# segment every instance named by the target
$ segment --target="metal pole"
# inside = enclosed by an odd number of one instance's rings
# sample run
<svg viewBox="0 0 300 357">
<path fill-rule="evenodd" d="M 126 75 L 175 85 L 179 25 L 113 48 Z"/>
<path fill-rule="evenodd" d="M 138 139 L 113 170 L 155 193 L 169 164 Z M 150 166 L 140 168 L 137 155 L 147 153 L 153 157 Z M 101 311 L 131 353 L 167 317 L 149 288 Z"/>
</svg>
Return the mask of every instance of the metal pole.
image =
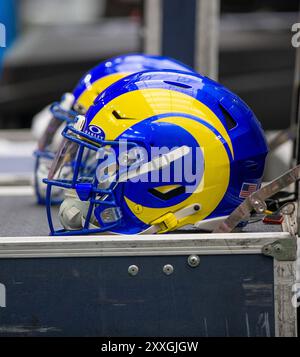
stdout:
<svg viewBox="0 0 300 357">
<path fill-rule="evenodd" d="M 220 0 L 197 0 L 196 30 L 197 32 L 196 40 L 195 63 L 195 69 L 199 72 L 215 80 L 219 79 L 218 78 L 219 56 L 219 33 L 220 11 Z"/>
<path fill-rule="evenodd" d="M 162 48 L 161 50 L 162 42 L 161 44 L 162 35 L 161 37 L 162 31 L 162 0 L 146 0 L 144 6 L 144 21 L 145 25 L 144 29 L 144 49 L 145 53 L 150 54 L 157 55 L 161 54 Z"/>
<path fill-rule="evenodd" d="M 199 72 L 212 78 L 217 80 L 218 68 L 218 43 L 220 7 L 220 0 L 145 0 L 144 13 L 145 30 L 144 35 L 144 51 L 149 54 L 159 54 L 173 57 L 193 67 Z"/>
<path fill-rule="evenodd" d="M 294 82 L 292 105 L 291 128 L 297 128 L 297 135 L 294 144 L 293 160 L 292 165 L 300 163 L 299 142 L 300 137 L 299 114 L 299 106 L 300 84 L 300 49 L 299 47 L 296 51 L 295 65 Z"/>
<path fill-rule="evenodd" d="M 298 47 L 296 54 L 295 80 L 294 90 L 293 103 L 293 110 L 292 125 L 297 128 L 297 132 L 296 139 L 294 143 L 294 155 L 295 159 L 292 161 L 296 161 L 297 166 L 300 162 L 300 122 L 299 118 L 300 114 L 299 98 L 300 92 L 300 50 Z M 297 202 L 297 226 L 298 236 L 300 236 L 300 180 L 298 180 L 295 185 L 295 191 Z"/>
</svg>

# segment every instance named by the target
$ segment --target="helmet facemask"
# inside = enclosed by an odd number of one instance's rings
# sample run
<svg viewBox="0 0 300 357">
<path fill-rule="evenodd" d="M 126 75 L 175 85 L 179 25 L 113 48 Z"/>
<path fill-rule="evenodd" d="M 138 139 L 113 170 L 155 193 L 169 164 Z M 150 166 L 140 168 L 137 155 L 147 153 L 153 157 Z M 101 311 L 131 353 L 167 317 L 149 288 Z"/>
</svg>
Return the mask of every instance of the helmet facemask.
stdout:
<svg viewBox="0 0 300 357">
<path fill-rule="evenodd" d="M 148 159 L 147 150 L 136 141 L 128 141 L 120 139 L 112 141 L 98 139 L 81 130 L 83 125 L 78 122 L 74 125 L 70 124 L 63 132 L 64 140 L 54 160 L 48 177 L 45 181 L 48 185 L 47 199 L 49 223 L 52 235 L 75 235 L 108 232 L 123 224 L 123 213 L 119 203 L 120 195 L 124 198 L 124 188 L 129 180 L 133 181 L 154 171 L 161 170 L 169 167 L 171 163 L 189 154 L 190 150 L 187 146 L 182 146 L 162 155 Z M 60 207 L 58 217 L 63 229 L 55 230 L 53 225 L 51 209 L 51 194 L 52 188 L 61 187 L 65 192 L 65 198 Z M 72 168 L 72 179 L 70 179 L 69 172 Z M 185 212 L 190 214 L 191 208 Z"/>
<path fill-rule="evenodd" d="M 49 172 L 48 179 L 43 181 L 48 185 L 47 195 L 48 217 L 52 234 L 63 234 L 70 230 L 72 234 L 98 233 L 107 231 L 117 225 L 122 218 L 122 214 L 115 200 L 114 190 L 118 184 L 119 174 L 119 164 L 113 151 L 112 147 L 120 145 L 120 141 L 112 141 L 112 142 L 94 138 L 77 129 L 76 126 L 68 125 L 63 132 L 64 139 L 53 161 L 52 166 Z M 55 231 L 52 224 L 51 207 L 51 202 L 53 195 L 52 191 L 58 187 L 65 191 L 65 198 L 60 207 L 59 212 L 59 219 L 64 229 L 59 231 Z M 127 142 L 126 145 L 132 148 L 137 144 Z"/>
<path fill-rule="evenodd" d="M 47 177 L 54 158 L 62 142 L 62 138 L 61 133 L 68 123 L 72 123 L 78 114 L 78 112 L 73 110 L 72 108 L 74 101 L 74 96 L 67 92 L 63 97 L 61 102 L 52 104 L 50 107 L 50 111 L 52 116 L 43 134 L 38 141 L 38 148 L 34 154 L 36 158 L 35 169 L 35 189 L 38 199 L 38 203 L 43 204 L 45 203 L 46 193 L 46 186 L 43 182 L 43 179 Z M 53 191 L 55 197 L 52 202 L 54 204 L 58 204 L 63 198 L 63 191 L 57 188 Z M 84 109 L 77 106 L 76 108 L 81 110 L 82 113 L 86 113 Z"/>
</svg>

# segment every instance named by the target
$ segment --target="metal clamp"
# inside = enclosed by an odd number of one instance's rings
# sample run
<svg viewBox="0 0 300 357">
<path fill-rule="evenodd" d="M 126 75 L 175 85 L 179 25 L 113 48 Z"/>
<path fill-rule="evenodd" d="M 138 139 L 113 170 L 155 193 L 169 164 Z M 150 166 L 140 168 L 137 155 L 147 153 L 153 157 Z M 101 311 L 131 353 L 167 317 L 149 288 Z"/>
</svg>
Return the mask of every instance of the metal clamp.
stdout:
<svg viewBox="0 0 300 357">
<path fill-rule="evenodd" d="M 272 243 L 265 245 L 262 249 L 262 253 L 267 256 L 270 256 L 279 261 L 295 261 L 297 258 L 297 243 L 296 239 L 290 238 L 292 239 L 280 239 Z"/>
<path fill-rule="evenodd" d="M 259 213 L 263 213 L 266 208 L 265 200 L 270 197 L 277 193 L 286 187 L 300 179 L 300 165 L 299 165 L 288 171 L 281 176 L 261 188 L 257 191 L 253 193 L 240 204 L 221 224 L 221 225 L 214 230 L 213 233 L 228 233 L 232 231 L 242 220 L 249 216 L 252 210 L 255 209 Z"/>
</svg>

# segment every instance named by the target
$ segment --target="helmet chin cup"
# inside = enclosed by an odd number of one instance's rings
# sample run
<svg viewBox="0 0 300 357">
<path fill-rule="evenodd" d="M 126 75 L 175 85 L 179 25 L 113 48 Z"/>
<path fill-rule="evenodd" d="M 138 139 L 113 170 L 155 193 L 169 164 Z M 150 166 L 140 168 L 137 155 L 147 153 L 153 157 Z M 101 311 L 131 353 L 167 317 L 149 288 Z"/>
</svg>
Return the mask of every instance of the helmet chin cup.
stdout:
<svg viewBox="0 0 300 357">
<path fill-rule="evenodd" d="M 60 206 L 59 211 L 59 218 L 60 222 L 64 228 L 64 229 L 69 230 L 78 230 L 83 228 L 82 221 L 83 217 L 86 216 L 88 209 L 88 202 L 83 202 L 75 198 L 70 197 L 66 197 Z"/>
</svg>

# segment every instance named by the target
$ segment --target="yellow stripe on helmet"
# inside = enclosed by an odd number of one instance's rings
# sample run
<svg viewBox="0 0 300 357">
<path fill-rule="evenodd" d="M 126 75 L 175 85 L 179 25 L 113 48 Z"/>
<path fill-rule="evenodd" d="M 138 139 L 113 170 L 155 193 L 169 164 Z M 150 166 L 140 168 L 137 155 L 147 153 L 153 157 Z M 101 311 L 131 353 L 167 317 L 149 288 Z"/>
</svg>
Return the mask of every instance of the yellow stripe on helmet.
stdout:
<svg viewBox="0 0 300 357">
<path fill-rule="evenodd" d="M 76 102 L 78 104 L 87 110 L 93 103 L 97 96 L 103 91 L 111 85 L 118 81 L 119 80 L 129 75 L 131 73 L 113 73 L 115 74 L 108 75 L 94 82 L 87 86 L 87 88 L 80 96 Z"/>
<path fill-rule="evenodd" d="M 234 156 L 232 144 L 226 129 L 215 113 L 204 104 L 196 99 L 186 94 L 177 91 L 166 89 L 156 89 L 150 88 L 137 90 L 125 93 L 111 100 L 106 106 L 101 109 L 93 119 L 90 124 L 100 126 L 106 135 L 106 140 L 114 140 L 133 125 L 156 115 L 172 112 L 179 112 L 197 116 L 211 125 L 220 133 L 227 143 L 233 157 Z M 119 116 L 126 118 L 126 120 L 116 119 L 112 112 L 117 111 Z"/>
</svg>

